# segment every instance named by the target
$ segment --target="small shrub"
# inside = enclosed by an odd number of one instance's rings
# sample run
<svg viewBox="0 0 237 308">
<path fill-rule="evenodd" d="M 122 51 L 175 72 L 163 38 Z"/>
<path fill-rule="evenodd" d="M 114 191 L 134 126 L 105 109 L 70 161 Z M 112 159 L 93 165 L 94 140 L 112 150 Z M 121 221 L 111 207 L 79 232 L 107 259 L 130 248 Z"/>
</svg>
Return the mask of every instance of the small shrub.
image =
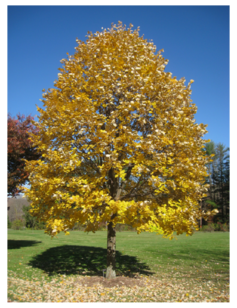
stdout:
<svg viewBox="0 0 237 308">
<path fill-rule="evenodd" d="M 218 222 L 213 224 L 214 230 L 215 231 L 220 231 L 225 232 L 229 231 L 229 227 L 226 223 L 224 224 L 220 223 L 222 222 Z"/>
<path fill-rule="evenodd" d="M 225 223 L 223 224 L 222 225 L 222 231 L 227 232 L 229 232 L 229 225 Z"/>
<path fill-rule="evenodd" d="M 229 225 L 225 223 L 226 224 L 222 224 L 219 222 L 215 223 L 211 223 L 207 225 L 204 225 L 201 229 L 200 227 L 200 231 L 207 232 L 220 231 L 224 232 L 228 232 L 229 230 Z"/>
<path fill-rule="evenodd" d="M 118 224 L 117 226 L 116 224 L 115 230 L 121 232 L 122 230 L 123 225 L 122 224 Z"/>
<path fill-rule="evenodd" d="M 137 230 L 132 227 L 126 224 L 118 224 L 118 226 L 117 224 L 115 228 L 117 232 L 118 230 L 119 232 L 124 231 L 135 231 Z"/>
<path fill-rule="evenodd" d="M 100 223 L 98 229 L 98 231 L 106 231 L 107 230 L 106 227 L 106 223 Z"/>
<path fill-rule="evenodd" d="M 11 223 L 9 219 L 9 216 L 8 219 L 8 229 L 10 229 L 12 224 Z"/>
<path fill-rule="evenodd" d="M 213 224 L 207 224 L 209 225 L 204 225 L 200 230 L 200 231 L 207 232 L 213 232 L 214 231 L 214 227 Z"/>
<path fill-rule="evenodd" d="M 34 227 L 33 229 L 36 230 L 44 230 L 45 228 L 45 223 L 40 221 L 37 221 L 37 222 Z"/>
<path fill-rule="evenodd" d="M 71 230 L 84 231 L 85 227 L 78 223 L 77 223 L 73 226 L 73 228 L 69 230 Z"/>
<path fill-rule="evenodd" d="M 12 227 L 11 225 L 12 229 L 17 230 L 22 230 L 25 225 L 24 221 L 20 219 L 17 219 L 12 222 Z"/>
<path fill-rule="evenodd" d="M 225 232 L 229 231 L 229 225 L 225 223 L 223 224 L 219 222 L 217 222 L 215 231 L 220 231 Z"/>
<path fill-rule="evenodd" d="M 221 231 L 221 224 L 219 221 L 218 223 L 214 223 L 213 225 L 214 229 L 214 231 Z"/>
</svg>

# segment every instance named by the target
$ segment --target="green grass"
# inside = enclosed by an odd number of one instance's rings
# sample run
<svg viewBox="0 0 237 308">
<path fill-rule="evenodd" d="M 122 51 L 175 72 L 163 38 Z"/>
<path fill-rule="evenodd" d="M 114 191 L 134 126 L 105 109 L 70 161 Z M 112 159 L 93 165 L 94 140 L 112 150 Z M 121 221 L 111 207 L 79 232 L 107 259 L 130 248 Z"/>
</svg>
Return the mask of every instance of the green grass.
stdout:
<svg viewBox="0 0 237 308">
<path fill-rule="evenodd" d="M 229 279 L 229 232 L 215 232 L 209 233 L 197 232 L 192 236 L 181 235 L 171 241 L 155 234 L 145 233 L 138 235 L 134 232 L 126 232 L 117 232 L 116 255 L 116 261 L 117 273 L 127 276 L 135 274 L 150 277 L 164 281 L 174 281 L 178 284 L 187 284 L 191 289 L 193 285 L 200 284 L 204 292 L 208 292 L 210 282 L 215 293 L 227 292 Z M 79 231 L 72 231 L 68 237 L 60 233 L 57 238 L 52 239 L 42 231 L 34 230 L 20 230 L 16 231 L 9 229 L 8 234 L 8 263 L 9 277 L 30 281 L 47 282 L 65 277 L 76 277 L 80 275 L 102 275 L 102 270 L 106 268 L 106 231 L 101 231 L 89 234 Z M 13 292 L 18 286 L 14 284 L 9 284 L 9 299 L 14 300 Z"/>
</svg>

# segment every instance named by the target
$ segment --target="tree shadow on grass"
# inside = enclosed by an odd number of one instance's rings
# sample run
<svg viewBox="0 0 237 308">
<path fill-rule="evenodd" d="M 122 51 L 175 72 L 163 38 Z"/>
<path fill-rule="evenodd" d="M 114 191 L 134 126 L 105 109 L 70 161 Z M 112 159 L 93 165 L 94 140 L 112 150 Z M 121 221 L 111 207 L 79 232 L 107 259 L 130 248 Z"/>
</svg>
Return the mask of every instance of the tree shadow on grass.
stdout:
<svg viewBox="0 0 237 308">
<path fill-rule="evenodd" d="M 27 247 L 39 244 L 40 242 L 41 244 L 41 241 L 37 241 L 25 240 L 8 240 L 8 249 L 19 249 L 23 247 Z"/>
<path fill-rule="evenodd" d="M 40 269 L 50 276 L 57 274 L 61 274 L 70 275 L 74 274 L 95 276 L 93 275 L 101 276 L 103 275 L 103 271 L 106 267 L 107 250 L 102 248 L 89 246 L 75 246 L 66 245 L 62 246 L 51 248 L 36 256 L 29 263 L 29 265 Z M 124 255 L 118 251 L 116 251 L 116 275 L 134 276 L 137 273 L 145 275 L 150 275 L 154 274 L 146 264 L 141 262 L 134 256 Z"/>
</svg>

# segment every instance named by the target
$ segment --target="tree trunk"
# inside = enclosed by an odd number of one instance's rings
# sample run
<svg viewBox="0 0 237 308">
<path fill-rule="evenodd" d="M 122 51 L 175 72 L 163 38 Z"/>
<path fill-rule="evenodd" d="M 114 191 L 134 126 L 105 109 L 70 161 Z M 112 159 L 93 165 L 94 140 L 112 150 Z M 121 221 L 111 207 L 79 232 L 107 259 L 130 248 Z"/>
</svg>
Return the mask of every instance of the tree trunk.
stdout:
<svg viewBox="0 0 237 308">
<path fill-rule="evenodd" d="M 111 279 L 116 277 L 116 270 L 115 272 L 116 264 L 115 256 L 116 252 L 116 235 L 115 226 L 113 227 L 112 221 L 117 215 L 117 213 L 115 213 L 111 216 L 111 220 L 107 226 L 107 266 L 106 277 L 107 279 Z M 109 172 L 109 178 L 110 192 L 115 201 L 119 201 L 122 189 L 123 188 L 118 188 L 118 180 L 115 178 L 113 169 L 111 168 Z"/>
<path fill-rule="evenodd" d="M 116 235 L 115 226 L 114 228 L 112 222 L 111 221 L 108 225 L 107 232 L 107 265 L 106 278 L 108 279 L 115 278 L 116 276 L 115 268 L 116 262 L 115 263 L 116 244 Z"/>
<path fill-rule="evenodd" d="M 200 230 L 202 227 L 202 216 L 200 219 Z M 202 211 L 202 203 L 203 201 L 201 199 L 201 213 Z"/>
</svg>

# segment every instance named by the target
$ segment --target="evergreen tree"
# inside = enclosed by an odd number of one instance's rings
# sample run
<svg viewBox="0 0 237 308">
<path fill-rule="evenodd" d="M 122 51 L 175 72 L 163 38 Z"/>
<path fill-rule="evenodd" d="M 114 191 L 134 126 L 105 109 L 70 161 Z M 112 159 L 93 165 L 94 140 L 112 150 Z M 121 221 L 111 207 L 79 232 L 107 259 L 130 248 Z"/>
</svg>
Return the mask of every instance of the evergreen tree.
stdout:
<svg viewBox="0 0 237 308">
<path fill-rule="evenodd" d="M 211 141 L 207 143 L 206 142 L 204 150 L 208 156 L 212 157 L 212 161 L 208 162 L 207 166 L 208 168 L 208 173 L 209 175 L 207 179 L 208 184 L 212 185 L 213 184 L 212 181 L 212 176 L 214 163 L 215 157 L 215 143 L 212 141 Z"/>
<path fill-rule="evenodd" d="M 215 216 L 215 220 L 220 220 L 223 222 L 229 222 L 229 148 L 227 148 L 221 143 L 216 144 L 212 141 L 206 143 L 204 150 L 207 156 L 212 157 L 212 162 L 207 163 L 208 175 L 205 182 L 209 184 L 208 193 L 208 197 L 202 200 L 202 208 L 204 205 L 204 208 L 208 206 L 212 210 L 213 208 L 219 210 L 219 214 Z"/>
<path fill-rule="evenodd" d="M 212 160 L 208 162 L 207 166 L 208 172 L 208 176 L 206 179 L 206 183 L 208 183 L 209 184 L 208 193 L 210 197 L 213 201 L 211 202 L 215 201 L 215 195 L 213 191 L 214 189 L 212 177 L 214 169 L 216 156 L 215 155 L 215 143 L 212 141 L 211 141 L 207 143 L 206 142 L 204 150 L 207 156 L 211 157 L 212 159 Z M 213 204 L 209 202 L 209 204 L 211 205 L 211 209 Z"/>
<path fill-rule="evenodd" d="M 215 188 L 214 191 L 216 196 L 217 194 L 217 198 L 215 201 L 217 204 L 221 212 L 221 218 L 223 222 L 229 221 L 228 215 L 229 201 L 229 148 L 226 148 L 223 144 L 219 143 L 218 143 L 215 148 L 215 167 L 212 174 L 212 180 Z"/>
<path fill-rule="evenodd" d="M 224 163 L 224 182 L 223 193 L 223 197 L 225 201 L 226 213 L 226 222 L 230 223 L 229 222 L 230 210 L 230 175 L 230 166 L 229 155 L 227 155 L 227 156 Z"/>
</svg>

